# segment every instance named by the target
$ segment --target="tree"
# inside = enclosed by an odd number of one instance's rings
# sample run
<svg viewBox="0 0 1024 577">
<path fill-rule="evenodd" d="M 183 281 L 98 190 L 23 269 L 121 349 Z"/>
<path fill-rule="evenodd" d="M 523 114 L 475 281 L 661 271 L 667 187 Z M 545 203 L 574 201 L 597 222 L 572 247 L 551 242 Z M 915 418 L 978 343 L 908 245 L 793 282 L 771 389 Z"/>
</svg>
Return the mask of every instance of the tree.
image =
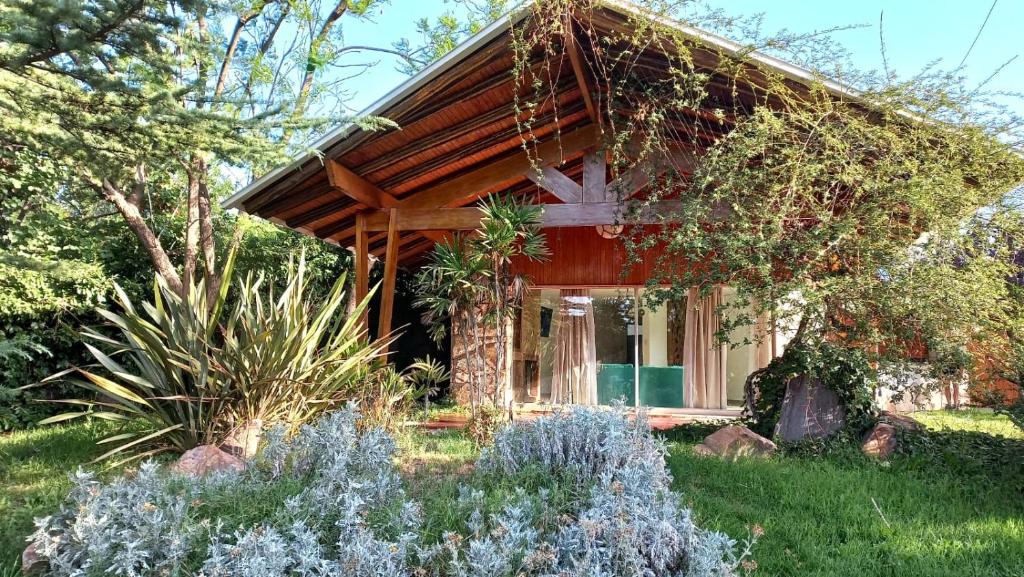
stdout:
<svg viewBox="0 0 1024 577">
<path fill-rule="evenodd" d="M 504 368 L 510 356 L 509 324 L 514 318 L 529 281 L 521 275 L 512 274 L 512 261 L 516 258 L 533 261 L 545 261 L 550 254 L 546 245 L 546 237 L 541 233 L 540 224 L 543 209 L 539 206 L 520 203 L 510 196 L 494 196 L 485 201 L 481 207 L 482 215 L 479 229 L 470 241 L 470 249 L 488 264 L 489 290 L 485 294 L 487 315 L 493 319 L 496 340 L 495 387 L 492 401 L 496 406 L 500 404 L 509 386 Z"/>
<path fill-rule="evenodd" d="M 340 30 L 343 18 L 362 19 L 378 8 L 381 2 L 249 0 L 221 4 L 203 1 L 93 0 L 81 3 L 18 0 L 2 12 L 0 26 L 0 146 L 29 151 L 59 167 L 73 167 L 68 193 L 98 197 L 113 208 L 133 233 L 159 275 L 177 294 L 184 296 L 200 274 L 212 296 L 221 284 L 216 224 L 218 208 L 214 191 L 238 172 L 260 172 L 279 161 L 287 150 L 302 147 L 305 138 L 322 130 L 327 119 L 337 121 L 340 102 L 332 102 L 343 78 L 328 72 L 344 58 L 375 48 L 344 46 Z M 166 215 L 180 215 L 182 230 L 162 231 Z M 368 126 L 381 125 L 378 119 L 358 119 Z M 221 22 L 232 22 L 229 31 L 221 30 Z"/>
<path fill-rule="evenodd" d="M 496 196 L 483 201 L 480 206 L 481 220 L 478 230 L 440 242 L 430 254 L 430 260 L 416 276 L 418 296 L 415 304 L 424 310 L 424 320 L 431 328 L 435 339 L 441 339 L 447 331 L 446 322 L 458 323 L 461 342 L 452 344 L 461 348 L 468 371 L 471 407 L 475 417 L 479 403 L 485 400 L 494 407 L 502 406 L 509 383 L 504 369 L 510 356 L 509 323 L 514 317 L 528 284 L 528 279 L 511 273 L 512 259 L 545 260 L 548 255 L 545 238 L 540 231 L 542 207 L 520 203 L 511 197 Z M 486 361 L 481 353 L 485 345 L 481 331 L 488 324 L 493 325 L 495 340 L 495 360 L 493 374 L 488 374 Z M 488 396 L 485 384 L 488 378 L 493 379 L 493 389 Z"/>
<path fill-rule="evenodd" d="M 899 354 L 916 337 L 971 335 L 979 321 L 978 311 L 992 310 L 1004 290 L 997 281 L 1003 269 L 991 259 L 975 259 L 970 267 L 959 266 L 953 246 L 966 247 L 961 233 L 964 223 L 1024 180 L 1022 121 L 981 87 L 966 86 L 960 71 L 927 70 L 903 81 L 889 74 L 860 73 L 847 64 L 827 35 L 763 34 L 748 20 L 731 19 L 693 4 L 650 3 L 619 32 L 598 31 L 588 15 L 599 4 L 590 0 L 566 0 L 536 4 L 528 24 L 516 29 L 517 68 L 527 76 L 520 84 L 517 108 L 524 116 L 522 132 L 531 130 L 529 111 L 540 109 L 558 89 L 552 81 L 576 44 L 585 46 L 605 151 L 614 172 L 641 169 L 650 182 L 643 197 L 631 199 L 623 222 L 629 224 L 635 209 L 670 197 L 681 205 L 658 226 L 634 226 L 623 241 L 635 265 L 655 247 L 660 248 L 647 294 L 654 304 L 683 295 L 691 286 L 706 291 L 724 283 L 737 288 L 738 298 L 724 313 L 722 340 L 729 341 L 731 328 L 749 324 L 762 313 L 773 315 L 782 324 L 805 318 L 804 329 L 864 349 Z M 675 17 L 731 36 L 746 48 L 736 53 L 709 44 L 696 47 L 685 30 L 666 24 Z M 749 52 L 760 48 L 816 71 L 817 75 L 799 83 L 750 59 Z M 692 169 L 661 163 L 682 146 L 697 156 Z M 696 66 L 697 49 L 707 51 L 701 62 L 718 61 L 714 70 Z M 656 47 L 665 60 L 654 66 L 644 49 Z M 530 71 L 531 57 L 546 54 L 539 71 Z M 836 81 L 852 88 L 837 92 Z"/>
</svg>

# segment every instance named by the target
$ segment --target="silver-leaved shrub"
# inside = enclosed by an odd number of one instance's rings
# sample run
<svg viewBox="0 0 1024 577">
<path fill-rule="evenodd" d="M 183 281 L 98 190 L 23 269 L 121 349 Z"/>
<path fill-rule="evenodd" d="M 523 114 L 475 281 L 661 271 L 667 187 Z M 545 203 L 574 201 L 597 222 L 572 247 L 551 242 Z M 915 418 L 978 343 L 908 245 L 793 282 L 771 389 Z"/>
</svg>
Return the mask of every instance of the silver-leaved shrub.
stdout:
<svg viewBox="0 0 1024 577">
<path fill-rule="evenodd" d="M 729 576 L 750 547 L 737 554 L 737 543 L 724 534 L 698 529 L 670 486 L 662 443 L 652 435 L 643 414 L 632 422 L 621 408 L 609 410 L 577 408 L 503 429 L 478 461 L 476 473 L 450 508 L 465 519 L 460 529 L 428 543 L 420 506 L 406 496 L 394 462 L 396 444 L 382 431 L 359 432 L 356 412 L 352 407 L 332 414 L 290 436 L 281 428 L 268 433 L 264 447 L 244 472 L 196 478 L 178 475 L 153 463 L 144 464 L 136 475 L 104 484 L 81 472 L 62 512 L 37 521 L 38 529 L 31 539 L 49 563 L 47 574 L 60 577 L 104 575 L 151 577 L 195 575 L 206 577 L 306 577 L 319 576 L 418 577 Z M 520 487 L 507 494 L 497 508 L 486 506 L 487 491 L 501 479 L 513 479 L 527 471 L 540 472 L 554 483 L 576 483 L 581 487 L 570 507 L 550 505 L 548 487 L 528 492 Z M 221 516 L 226 502 L 231 510 L 258 511 L 257 517 L 229 527 Z"/>
</svg>

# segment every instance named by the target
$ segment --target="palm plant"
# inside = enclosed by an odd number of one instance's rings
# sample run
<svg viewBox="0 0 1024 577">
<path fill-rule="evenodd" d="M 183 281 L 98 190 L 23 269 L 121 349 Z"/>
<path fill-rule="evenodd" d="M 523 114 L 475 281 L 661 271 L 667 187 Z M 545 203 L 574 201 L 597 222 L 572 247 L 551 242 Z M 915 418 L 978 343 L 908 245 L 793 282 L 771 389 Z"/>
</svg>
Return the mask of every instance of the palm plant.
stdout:
<svg viewBox="0 0 1024 577">
<path fill-rule="evenodd" d="M 520 302 L 527 283 L 523 276 L 511 274 L 512 259 L 519 257 L 536 261 L 545 260 L 549 254 L 544 236 L 540 233 L 541 206 L 520 204 L 512 196 L 495 196 L 481 204 L 481 223 L 479 229 L 466 236 L 459 236 L 436 245 L 428 263 L 417 276 L 419 296 L 415 304 L 424 309 L 424 319 L 437 339 L 443 337 L 447 319 L 459 326 L 470 388 L 470 403 L 474 417 L 483 392 L 482 381 L 487 378 L 486 364 L 480 355 L 481 343 L 479 328 L 482 323 L 493 323 L 496 345 L 495 381 L 490 404 L 501 405 L 507 386 L 504 368 L 509 356 L 508 325 Z M 472 333 L 473 343 L 467 338 Z"/>
<path fill-rule="evenodd" d="M 494 396 L 492 400 L 496 406 L 501 403 L 503 394 L 507 389 L 505 365 L 508 357 L 509 324 L 516 312 L 528 283 L 522 275 L 512 275 L 511 268 L 513 258 L 523 258 L 533 261 L 546 261 L 550 254 L 540 227 L 543 210 L 542 206 L 519 203 L 510 195 L 492 197 L 480 205 L 482 216 L 480 226 L 473 240 L 473 249 L 490 267 L 489 276 L 490 283 L 489 311 L 494 323 L 496 343 L 496 363 Z"/>
<path fill-rule="evenodd" d="M 109 338 L 87 328 L 84 336 L 108 347 L 110 354 L 91 344 L 85 344 L 110 378 L 91 370 L 75 369 L 54 375 L 51 380 L 73 372 L 84 378 L 72 382 L 95 393 L 98 400 L 62 400 L 83 409 L 47 419 L 46 423 L 87 416 L 143 424 L 99 442 L 120 444 L 97 460 L 126 452 L 134 459 L 168 451 L 180 452 L 202 444 L 219 444 L 228 439 L 236 427 L 250 423 L 273 422 L 302 423 L 352 397 L 360 382 L 368 377 L 392 336 L 371 343 L 358 319 L 370 300 L 368 295 L 352 315 L 343 315 L 345 277 L 339 278 L 325 301 L 318 308 L 311 305 L 304 259 L 300 258 L 297 265 L 291 266 L 285 288 L 278 297 L 263 277 L 248 276 L 239 288 L 239 296 L 225 309 L 230 284 L 223 282 L 215 302 L 208 306 L 203 281 L 192 287 L 186 300 L 158 279 L 152 303 L 144 303 L 139 311 L 118 287 L 117 300 L 124 312 L 99 311 L 120 334 Z"/>
<path fill-rule="evenodd" d="M 416 282 L 418 293 L 415 305 L 423 310 L 423 320 L 436 340 L 441 340 L 447 332 L 446 322 L 450 321 L 459 327 L 457 334 L 461 343 L 452 342 L 454 348 L 462 351 L 467 370 L 471 409 L 474 414 L 479 401 L 484 362 L 480 355 L 479 347 L 473 345 L 480 342 L 478 317 L 485 299 L 487 283 L 483 281 L 489 273 L 488 264 L 480 255 L 472 251 L 464 236 L 457 235 L 451 239 L 438 243 L 430 255 L 428 263 L 417 273 Z M 474 338 L 471 344 L 469 334 Z"/>
</svg>

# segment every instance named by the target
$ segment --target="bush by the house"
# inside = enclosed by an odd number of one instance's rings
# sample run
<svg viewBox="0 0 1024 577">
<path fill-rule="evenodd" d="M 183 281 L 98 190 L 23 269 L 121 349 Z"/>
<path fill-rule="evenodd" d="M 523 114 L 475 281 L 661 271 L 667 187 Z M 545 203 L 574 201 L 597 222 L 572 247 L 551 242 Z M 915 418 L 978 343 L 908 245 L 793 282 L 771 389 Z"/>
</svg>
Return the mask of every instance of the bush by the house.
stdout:
<svg viewBox="0 0 1024 577">
<path fill-rule="evenodd" d="M 423 575 L 460 577 L 539 576 L 733 576 L 742 553 L 728 536 L 695 527 L 689 511 L 669 488 L 662 447 L 643 420 L 631 423 L 622 412 L 581 409 L 504 429 L 478 463 L 478 470 L 453 506 L 462 511 L 460 525 L 434 539 L 424 529 L 424 518 L 431 513 L 407 497 L 393 461 L 396 444 L 381 430 L 359 431 L 356 412 L 350 407 L 304 427 L 293 437 L 280 427 L 267 436 L 263 450 L 245 471 L 199 478 L 184 477 L 149 462 L 135 476 L 104 485 L 82 472 L 62 512 L 40 521 L 35 540 L 38 552 L 49 561 L 48 576 L 117 574 L 144 577 L 183 574 L 238 577 L 313 576 L 341 574 L 392 577 Z M 486 505 L 495 487 L 526 474 L 543 476 L 549 489 L 507 491 L 495 507 Z M 547 491 L 579 496 L 573 500 L 547 499 Z"/>
</svg>

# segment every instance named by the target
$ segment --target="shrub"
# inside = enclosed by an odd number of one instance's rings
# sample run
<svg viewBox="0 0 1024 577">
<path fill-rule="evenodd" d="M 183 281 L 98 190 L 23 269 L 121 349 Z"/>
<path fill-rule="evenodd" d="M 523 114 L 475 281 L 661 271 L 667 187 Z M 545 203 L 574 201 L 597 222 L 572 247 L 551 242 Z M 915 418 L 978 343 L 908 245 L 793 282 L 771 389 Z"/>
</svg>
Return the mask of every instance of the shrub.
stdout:
<svg viewBox="0 0 1024 577">
<path fill-rule="evenodd" d="M 214 303 L 209 302 L 202 282 L 192 288 L 186 300 L 158 281 L 151 302 L 137 308 L 120 288 L 116 298 L 123 312 L 99 311 L 119 335 L 113 338 L 86 328 L 85 337 L 109 351 L 87 343 L 87 348 L 110 377 L 93 370 L 76 370 L 85 379 L 72 381 L 100 399 L 67 401 L 85 408 L 48 419 L 47 423 L 91 415 L 112 420 L 145 422 L 145 429 L 122 433 L 103 441 L 121 443 L 99 459 L 128 451 L 138 458 L 168 451 L 184 451 L 202 444 L 221 444 L 236 427 L 249 423 L 284 422 L 294 427 L 353 398 L 361 385 L 380 366 L 374 363 L 389 338 L 370 343 L 358 319 L 369 297 L 350 315 L 339 314 L 345 301 L 345 276 L 339 278 L 326 301 L 314 310 L 307 297 L 309 283 L 302 258 L 290 271 L 286 288 L 277 297 L 271 287 L 264 290 L 263 277 L 248 276 L 240 288 L 240 297 L 223 310 L 230 285 L 225 281 Z"/>
<path fill-rule="evenodd" d="M 873 393 L 875 380 L 874 372 L 861 351 L 826 342 L 809 343 L 803 341 L 791 343 L 786 349 L 783 355 L 772 360 L 767 367 L 752 374 L 748 379 L 746 397 L 753 400 L 752 410 L 755 430 L 762 435 L 771 436 L 781 414 L 782 405 L 789 381 L 799 375 L 806 375 L 819 379 L 822 384 L 836 394 L 846 411 L 846 428 L 856 434 L 871 426 L 876 418 Z"/>
<path fill-rule="evenodd" d="M 209 577 L 360 575 L 394 577 L 429 575 L 450 577 L 579 576 L 729 576 L 749 549 L 736 553 L 736 543 L 724 534 L 700 530 L 670 488 L 661 443 L 653 438 L 643 418 L 631 423 L 623 412 L 582 409 L 504 428 L 478 462 L 478 472 L 449 507 L 459 512 L 464 522 L 435 539 L 426 531 L 420 504 L 407 499 L 394 463 L 396 444 L 383 430 L 360 431 L 352 405 L 303 427 L 293 436 L 281 425 L 268 433 L 262 450 L 243 472 L 224 473 L 201 479 L 180 476 L 147 462 L 134 477 L 103 485 L 81 472 L 62 512 L 39 521 L 34 537 L 53 577 L 109 574 L 148 577 L 196 573 Z M 488 491 L 509 486 L 519 484 L 489 505 Z M 524 484 L 529 476 L 542 482 Z"/>
</svg>

